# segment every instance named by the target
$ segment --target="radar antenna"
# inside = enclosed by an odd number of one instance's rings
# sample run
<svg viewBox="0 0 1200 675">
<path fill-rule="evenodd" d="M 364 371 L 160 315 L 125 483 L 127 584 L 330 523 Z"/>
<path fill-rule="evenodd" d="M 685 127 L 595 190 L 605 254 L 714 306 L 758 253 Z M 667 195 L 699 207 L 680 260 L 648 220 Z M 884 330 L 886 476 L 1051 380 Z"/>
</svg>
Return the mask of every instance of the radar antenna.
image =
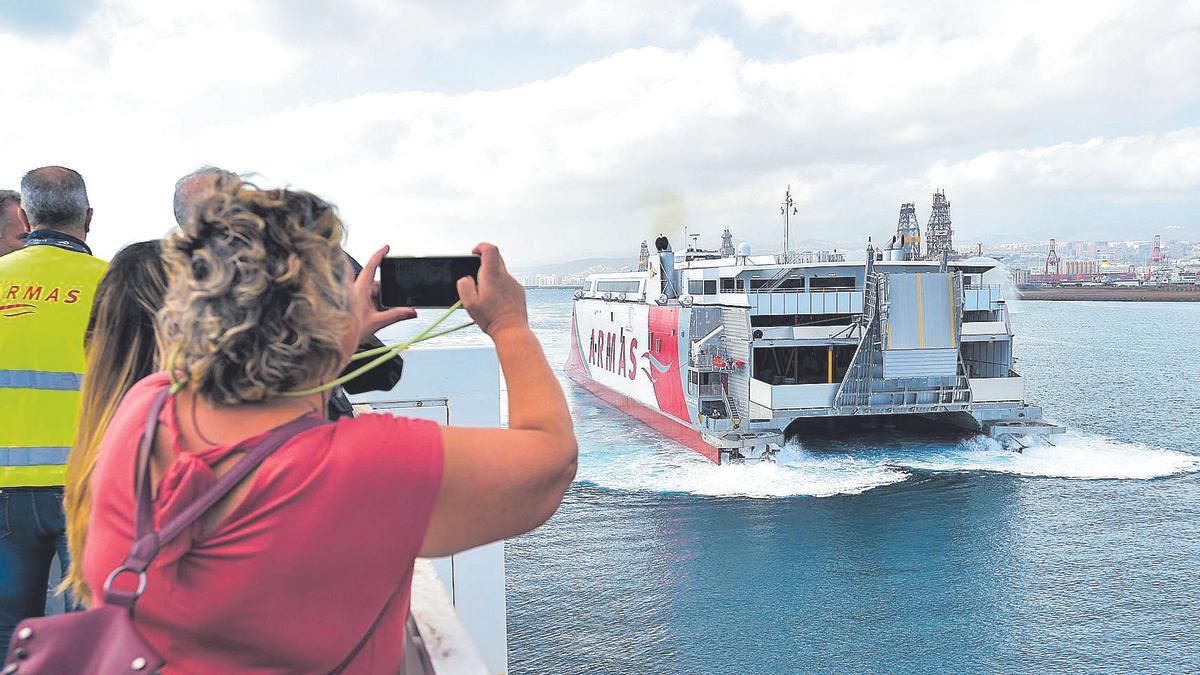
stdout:
<svg viewBox="0 0 1200 675">
<path fill-rule="evenodd" d="M 790 216 L 799 214 L 794 201 L 790 193 L 790 183 L 785 191 L 785 198 L 781 204 L 780 211 L 783 216 L 785 232 L 784 255 L 786 260 L 790 259 Z"/>
</svg>

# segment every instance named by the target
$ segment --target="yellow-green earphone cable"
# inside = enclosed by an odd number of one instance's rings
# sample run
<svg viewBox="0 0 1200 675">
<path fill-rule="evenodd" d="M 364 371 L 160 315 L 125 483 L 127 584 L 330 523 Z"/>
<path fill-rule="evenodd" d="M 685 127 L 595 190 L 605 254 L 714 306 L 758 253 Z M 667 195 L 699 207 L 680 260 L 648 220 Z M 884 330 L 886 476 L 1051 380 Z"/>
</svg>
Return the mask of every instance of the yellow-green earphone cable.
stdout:
<svg viewBox="0 0 1200 675">
<path fill-rule="evenodd" d="M 461 307 L 461 300 L 449 308 L 437 319 L 414 337 L 398 344 L 364 351 L 351 356 L 351 360 L 357 360 L 370 357 L 375 354 L 380 355 L 363 366 L 322 385 L 299 391 L 285 392 L 279 395 L 287 397 L 303 397 L 319 393 L 341 385 L 386 362 L 414 344 L 470 326 L 474 322 L 469 322 L 444 331 L 432 332 L 455 311 Z"/>
<path fill-rule="evenodd" d="M 292 397 L 301 397 L 313 395 L 334 388 L 354 379 L 391 359 L 414 344 L 445 335 L 472 326 L 475 322 L 469 322 L 435 332 L 436 328 L 441 324 L 455 311 L 461 307 L 461 300 L 449 308 L 436 320 L 411 339 L 394 345 L 386 345 L 356 353 L 351 357 L 352 361 L 378 356 L 366 364 L 329 382 L 304 390 L 283 393 L 279 396 Z M 187 384 L 186 379 L 179 379 L 173 366 L 179 352 L 178 346 L 172 353 L 168 361 L 168 372 L 171 383 L 171 393 L 175 394 Z"/>
</svg>

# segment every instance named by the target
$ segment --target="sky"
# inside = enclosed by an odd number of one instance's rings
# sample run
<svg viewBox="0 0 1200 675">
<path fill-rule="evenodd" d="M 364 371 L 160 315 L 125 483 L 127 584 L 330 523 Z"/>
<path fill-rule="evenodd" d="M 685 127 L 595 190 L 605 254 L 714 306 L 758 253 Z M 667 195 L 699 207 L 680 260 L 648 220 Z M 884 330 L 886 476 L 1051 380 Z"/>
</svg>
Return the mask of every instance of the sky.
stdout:
<svg viewBox="0 0 1200 675">
<path fill-rule="evenodd" d="M 161 236 L 172 226 L 171 195 L 176 178 L 204 164 L 252 174 L 259 185 L 304 188 L 337 204 L 349 231 L 348 249 L 361 257 L 386 242 L 396 254 L 452 254 L 491 240 L 514 265 L 636 253 L 640 241 L 664 231 L 679 240 L 684 226 L 714 246 L 724 226 L 760 253 L 782 247 L 780 203 L 789 184 L 798 212 L 792 219 L 793 243 L 859 249 L 893 234 L 901 202 L 914 202 L 924 224 L 934 189 L 947 191 L 958 244 L 1065 239 L 1200 238 L 1200 2 L 1037 2 L 724 0 L 515 0 L 510 2 L 341 0 L 162 2 L 155 0 L 0 0 L 0 188 L 16 187 L 26 169 L 52 164 L 69 165 L 84 174 L 96 213 L 89 241 L 105 257 L 129 242 Z"/>
</svg>

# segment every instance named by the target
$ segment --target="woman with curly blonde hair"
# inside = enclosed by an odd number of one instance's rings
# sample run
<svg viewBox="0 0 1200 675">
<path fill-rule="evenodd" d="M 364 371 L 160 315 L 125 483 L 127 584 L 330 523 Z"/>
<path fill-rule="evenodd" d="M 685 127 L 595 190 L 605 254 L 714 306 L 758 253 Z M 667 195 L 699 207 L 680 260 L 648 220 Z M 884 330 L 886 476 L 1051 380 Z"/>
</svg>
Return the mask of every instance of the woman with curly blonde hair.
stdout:
<svg viewBox="0 0 1200 675">
<path fill-rule="evenodd" d="M 175 671 L 199 672 L 398 672 L 414 557 L 445 555 L 528 531 L 553 514 L 574 474 L 577 452 L 565 399 L 527 322 L 523 290 L 507 272 L 496 247 L 481 243 L 479 280 L 460 279 L 459 294 L 472 318 L 494 341 L 509 388 L 509 429 L 444 428 L 430 422 L 376 414 L 310 425 L 281 446 L 180 537 L 163 546 L 150 564 L 133 626 Z M 355 280 L 341 251 L 342 226 L 333 208 L 310 193 L 259 189 L 235 179 L 222 179 L 164 246 L 169 283 L 158 331 L 171 372 L 154 374 L 130 389 L 106 429 L 92 477 L 93 515 L 83 557 L 84 577 L 95 593 L 122 562 L 133 541 L 139 437 L 150 421 L 149 473 L 153 521 L 160 526 L 182 512 L 271 431 L 325 410 L 325 394 L 288 396 L 327 381 L 343 369 L 362 337 L 415 314 L 411 309 L 375 310 L 373 276 L 387 248 L 378 251 Z M 172 389 L 153 425 L 152 403 Z"/>
</svg>

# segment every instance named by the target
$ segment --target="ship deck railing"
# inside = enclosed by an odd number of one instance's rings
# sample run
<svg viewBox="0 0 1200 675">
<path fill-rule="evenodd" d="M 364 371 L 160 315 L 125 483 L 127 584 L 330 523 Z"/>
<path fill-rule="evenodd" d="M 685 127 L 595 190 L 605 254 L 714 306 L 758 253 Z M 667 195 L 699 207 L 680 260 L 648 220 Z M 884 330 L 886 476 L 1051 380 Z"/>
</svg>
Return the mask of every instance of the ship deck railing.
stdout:
<svg viewBox="0 0 1200 675">
<path fill-rule="evenodd" d="M 863 292 L 864 286 L 857 286 L 818 288 L 795 288 L 775 287 L 769 288 L 747 289 L 746 293 L 753 294 L 790 293 L 812 293 L 814 294 L 840 292 L 844 293 L 849 292 Z M 732 291 L 722 291 L 728 293 Z"/>
<path fill-rule="evenodd" d="M 729 355 L 718 349 L 704 348 L 694 353 L 689 368 L 698 372 L 715 372 L 719 373 L 732 372 L 733 368 L 731 365 L 734 359 Z M 717 359 L 725 365 L 717 365 L 716 359 Z"/>
</svg>

